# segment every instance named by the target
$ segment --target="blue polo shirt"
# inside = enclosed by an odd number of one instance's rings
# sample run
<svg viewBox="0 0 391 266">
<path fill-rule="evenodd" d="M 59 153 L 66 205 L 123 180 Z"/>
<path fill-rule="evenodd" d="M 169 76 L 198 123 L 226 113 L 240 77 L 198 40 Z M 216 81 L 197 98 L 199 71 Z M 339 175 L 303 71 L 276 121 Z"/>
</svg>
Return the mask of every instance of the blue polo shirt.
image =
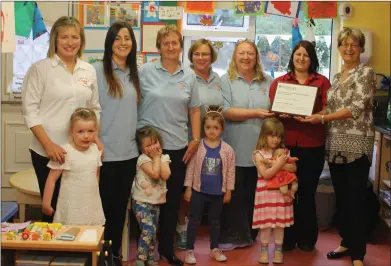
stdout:
<svg viewBox="0 0 391 266">
<path fill-rule="evenodd" d="M 262 81 L 253 80 L 250 85 L 245 79 L 239 76 L 230 81 L 227 73 L 221 79 L 222 93 L 224 101 L 224 112 L 233 107 L 235 108 L 254 109 L 269 109 L 270 104 L 269 95 L 269 88 L 273 80 L 271 76 L 264 74 L 266 80 Z M 235 158 L 236 166 L 247 167 L 255 166 L 252 160 L 252 153 L 255 149 L 260 132 L 263 120 L 261 119 L 249 119 L 244 121 L 226 121 L 226 127 L 224 135 L 224 139 L 233 149 L 235 153 Z"/>
<path fill-rule="evenodd" d="M 188 143 L 188 130 L 187 125 L 189 121 L 189 108 L 201 107 L 198 92 L 196 77 L 193 71 L 189 67 L 185 68 L 179 63 L 179 68 L 175 73 L 171 74 L 161 65 L 161 61 L 158 60 L 142 65 L 139 70 L 142 93 L 142 99 L 138 111 L 139 118 L 138 123 L 138 128 L 148 125 L 154 127 L 161 135 L 163 139 L 163 148 L 169 150 L 177 150 L 185 148 Z"/>
<path fill-rule="evenodd" d="M 207 81 L 202 78 L 196 74 L 196 78 L 198 86 L 198 90 L 201 106 L 201 122 L 205 114 L 205 105 L 209 106 L 212 105 L 223 106 L 223 99 L 221 89 L 221 84 L 219 75 L 210 68 L 210 75 Z M 189 141 L 193 140 L 191 129 L 191 125 L 189 122 L 188 127 L 189 128 L 188 137 Z M 201 128 L 201 132 L 202 132 L 201 136 L 204 137 L 203 128 Z"/>
<path fill-rule="evenodd" d="M 129 78 L 130 70 L 128 69 L 125 71 L 116 65 L 114 61 L 112 61 L 113 69 L 115 75 L 121 83 L 123 91 L 123 98 L 114 98 L 108 95 L 109 86 L 104 75 L 103 66 L 103 62 L 98 62 L 93 65 L 97 74 L 97 78 L 100 104 L 102 109 L 100 121 L 100 139 L 104 145 L 104 161 L 119 161 L 128 160 L 137 157 L 139 154 L 135 138 L 135 133 L 137 126 L 137 93 L 135 88 Z"/>
</svg>

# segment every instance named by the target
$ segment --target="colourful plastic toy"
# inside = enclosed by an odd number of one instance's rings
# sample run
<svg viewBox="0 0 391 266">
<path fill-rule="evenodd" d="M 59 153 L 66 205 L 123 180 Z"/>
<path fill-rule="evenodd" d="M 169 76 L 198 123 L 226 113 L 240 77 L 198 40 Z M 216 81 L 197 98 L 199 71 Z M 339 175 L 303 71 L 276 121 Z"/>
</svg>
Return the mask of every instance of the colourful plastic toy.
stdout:
<svg viewBox="0 0 391 266">
<path fill-rule="evenodd" d="M 30 236 L 30 233 L 28 232 L 23 232 L 21 236 L 23 240 L 28 240 Z"/>
<path fill-rule="evenodd" d="M 35 232 L 33 233 L 32 234 L 32 240 L 39 240 L 40 238 L 40 234 L 36 232 Z"/>
<path fill-rule="evenodd" d="M 10 231 L 6 233 L 6 239 L 9 240 L 14 240 L 16 237 L 15 233 L 11 231 Z"/>
</svg>

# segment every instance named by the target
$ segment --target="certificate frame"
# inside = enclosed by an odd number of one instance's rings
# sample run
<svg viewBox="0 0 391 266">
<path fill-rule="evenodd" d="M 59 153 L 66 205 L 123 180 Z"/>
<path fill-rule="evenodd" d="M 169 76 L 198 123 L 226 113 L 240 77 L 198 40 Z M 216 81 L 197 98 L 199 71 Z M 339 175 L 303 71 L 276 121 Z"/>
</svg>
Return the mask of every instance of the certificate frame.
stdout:
<svg viewBox="0 0 391 266">
<path fill-rule="evenodd" d="M 275 95 L 271 109 L 271 112 L 278 113 L 283 113 L 291 115 L 305 117 L 313 114 L 317 97 L 319 93 L 319 87 L 315 86 L 298 84 L 294 84 L 285 82 L 278 82 Z"/>
</svg>

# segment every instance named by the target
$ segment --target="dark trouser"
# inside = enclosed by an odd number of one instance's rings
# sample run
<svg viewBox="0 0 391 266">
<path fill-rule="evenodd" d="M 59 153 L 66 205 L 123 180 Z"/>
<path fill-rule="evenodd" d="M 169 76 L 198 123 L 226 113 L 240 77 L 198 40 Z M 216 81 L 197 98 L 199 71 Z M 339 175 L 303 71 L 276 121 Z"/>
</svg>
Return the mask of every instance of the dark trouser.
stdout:
<svg viewBox="0 0 391 266">
<path fill-rule="evenodd" d="M 290 155 L 293 157 L 297 157 L 300 159 L 295 163 L 297 164 L 298 190 L 294 202 L 294 225 L 291 227 L 286 227 L 284 231 L 284 247 L 294 247 L 296 243 L 300 246 L 307 246 L 312 247 L 316 244 L 318 237 L 318 227 L 315 201 L 315 197 L 320 176 L 324 167 L 324 158 L 325 152 L 324 145 L 320 147 L 309 147 L 311 148 L 298 147 L 290 148 Z"/>
<path fill-rule="evenodd" d="M 190 206 L 190 214 L 189 221 L 187 229 L 187 243 L 186 248 L 189 250 L 193 250 L 196 237 L 197 226 L 201 223 L 202 216 L 205 203 L 209 203 L 209 215 L 208 215 L 210 223 L 210 249 L 218 248 L 218 244 L 220 233 L 220 220 L 223 203 L 223 195 L 213 195 L 202 193 L 192 190 L 192 194 Z"/>
<path fill-rule="evenodd" d="M 230 243 L 238 245 L 247 245 L 251 244 L 251 240 L 255 240 L 258 233 L 258 229 L 252 229 L 252 225 L 254 206 L 255 193 L 258 176 L 256 167 L 237 167 L 235 169 L 235 188 L 232 192 L 232 198 L 230 203 L 223 206 L 223 209 L 221 221 L 221 231 L 220 242 L 221 244 Z"/>
<path fill-rule="evenodd" d="M 50 171 L 50 168 L 46 165 L 50 162 L 49 158 L 41 156 L 32 150 L 30 150 L 32 162 L 38 181 L 40 192 L 41 198 L 43 199 L 45 184 Z M 59 178 L 56 183 L 55 186 L 51 202 L 51 205 L 54 210 L 56 210 L 58 197 L 60 188 L 61 180 L 61 178 Z M 43 215 L 43 219 L 42 217 L 43 222 L 47 222 L 52 223 L 53 221 L 53 216 Z"/>
<path fill-rule="evenodd" d="M 369 158 L 365 155 L 351 163 L 341 164 L 329 163 L 330 172 L 335 192 L 338 211 L 339 215 L 339 233 L 342 238 L 341 246 L 345 247 L 349 249 L 352 260 L 363 260 L 366 253 L 366 236 L 367 232 L 366 228 L 367 216 L 367 186 L 370 164 Z"/>
<path fill-rule="evenodd" d="M 166 182 L 167 188 L 166 203 L 160 205 L 160 212 L 159 223 L 160 227 L 158 251 L 159 251 L 160 255 L 163 255 L 167 257 L 172 257 L 174 254 L 174 238 L 179 207 L 180 200 L 184 183 L 185 173 L 186 166 L 182 159 L 186 151 L 186 148 L 179 150 L 163 150 L 163 154 L 167 154 L 170 156 L 171 164 L 170 162 L 171 175 Z"/>
<path fill-rule="evenodd" d="M 112 240 L 112 250 L 115 256 L 119 256 L 119 251 L 122 239 L 122 235 L 130 193 L 136 170 L 137 157 L 132 159 L 123 161 L 104 162 L 100 169 L 100 178 L 99 187 L 102 204 L 106 220 L 104 235 L 105 240 Z"/>
</svg>

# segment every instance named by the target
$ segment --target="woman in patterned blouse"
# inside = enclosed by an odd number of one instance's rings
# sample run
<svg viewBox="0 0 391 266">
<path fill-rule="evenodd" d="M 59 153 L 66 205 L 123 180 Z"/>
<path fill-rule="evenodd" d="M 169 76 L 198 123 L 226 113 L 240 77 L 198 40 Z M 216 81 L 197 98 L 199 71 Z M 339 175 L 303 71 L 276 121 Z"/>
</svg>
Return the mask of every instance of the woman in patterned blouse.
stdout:
<svg viewBox="0 0 391 266">
<path fill-rule="evenodd" d="M 350 255 L 354 266 L 364 266 L 363 261 L 366 251 L 365 229 L 366 225 L 366 188 L 372 156 L 374 138 L 372 106 L 374 93 L 376 86 L 376 78 L 375 71 L 370 67 L 360 63 L 360 54 L 364 52 L 365 40 L 364 34 L 359 29 L 345 28 L 338 34 L 338 48 L 341 56 L 344 61 L 344 67 L 341 73 L 336 74 L 327 96 L 327 114 L 323 115 L 316 114 L 306 118 L 309 123 L 323 123 L 327 122 L 326 153 L 337 201 L 337 207 L 340 215 L 339 220 L 339 232 L 343 240 L 339 247 L 326 255 L 330 260 Z"/>
</svg>

